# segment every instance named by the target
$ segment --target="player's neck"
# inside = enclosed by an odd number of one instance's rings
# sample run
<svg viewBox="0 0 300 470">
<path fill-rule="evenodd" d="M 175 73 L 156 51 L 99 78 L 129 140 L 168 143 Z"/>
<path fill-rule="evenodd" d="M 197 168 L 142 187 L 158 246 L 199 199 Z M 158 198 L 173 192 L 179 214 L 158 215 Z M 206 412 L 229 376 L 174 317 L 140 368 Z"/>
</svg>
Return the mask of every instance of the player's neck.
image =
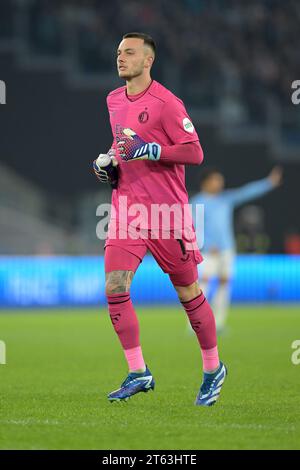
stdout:
<svg viewBox="0 0 300 470">
<path fill-rule="evenodd" d="M 149 75 L 148 77 L 135 77 L 135 78 L 131 80 L 126 82 L 126 85 L 127 95 L 136 95 L 143 92 L 145 90 L 149 87 L 152 81 L 152 79 Z"/>
</svg>

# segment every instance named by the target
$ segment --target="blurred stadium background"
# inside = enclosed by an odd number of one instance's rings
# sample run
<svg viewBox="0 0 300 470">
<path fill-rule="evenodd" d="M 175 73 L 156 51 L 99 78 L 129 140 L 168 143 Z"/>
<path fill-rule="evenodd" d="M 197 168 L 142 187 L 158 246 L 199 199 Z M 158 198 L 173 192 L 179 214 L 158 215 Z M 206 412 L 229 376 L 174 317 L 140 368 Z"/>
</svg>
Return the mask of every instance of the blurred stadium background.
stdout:
<svg viewBox="0 0 300 470">
<path fill-rule="evenodd" d="M 191 196 L 198 190 L 202 167 L 215 164 L 225 174 L 227 186 L 235 186 L 264 177 L 276 163 L 284 168 L 284 184 L 271 195 L 236 211 L 235 228 L 239 255 L 233 289 L 233 301 L 296 301 L 300 299 L 300 234 L 299 217 L 300 119 L 299 108 L 291 103 L 291 85 L 300 69 L 298 43 L 300 9 L 297 0 L 254 0 L 242 2 L 235 0 L 120 1 L 100 2 L 93 0 L 1 0 L 0 5 L 0 77 L 7 85 L 7 104 L 0 107 L 1 130 L 0 149 L 0 306 L 56 305 L 98 305 L 103 302 L 103 242 L 96 238 L 97 204 L 110 201 L 110 190 L 97 182 L 91 170 L 91 162 L 99 152 L 110 148 L 111 137 L 105 102 L 107 91 L 120 85 L 115 68 L 115 50 L 122 33 L 138 29 L 152 34 L 158 44 L 158 55 L 152 75 L 184 100 L 196 126 L 205 152 L 205 165 L 187 168 L 187 186 Z M 176 298 L 168 282 L 150 258 L 144 262 L 137 276 L 143 280 L 143 291 L 132 288 L 136 301 L 172 303 Z M 159 279 L 154 289 L 153 279 Z"/>
</svg>

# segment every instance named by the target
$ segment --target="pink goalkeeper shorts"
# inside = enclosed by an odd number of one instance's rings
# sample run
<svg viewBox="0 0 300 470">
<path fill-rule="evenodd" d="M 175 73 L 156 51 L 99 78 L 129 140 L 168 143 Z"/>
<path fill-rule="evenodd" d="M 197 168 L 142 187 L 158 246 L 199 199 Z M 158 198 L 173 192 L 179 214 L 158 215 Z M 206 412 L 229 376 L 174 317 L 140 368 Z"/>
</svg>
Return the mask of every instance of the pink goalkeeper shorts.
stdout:
<svg viewBox="0 0 300 470">
<path fill-rule="evenodd" d="M 198 278 L 197 264 L 201 263 L 203 258 L 195 242 L 191 244 L 186 236 L 182 235 L 180 239 L 174 237 L 172 232 L 170 238 L 166 239 L 161 238 L 154 239 L 150 237 L 140 238 L 136 241 L 129 238 L 123 239 L 115 239 L 107 238 L 105 246 L 105 272 L 109 272 L 119 270 L 131 271 L 135 272 L 142 261 L 148 249 L 153 256 L 158 264 L 165 273 L 169 274 L 171 280 L 174 285 L 183 286 L 193 284 Z"/>
</svg>

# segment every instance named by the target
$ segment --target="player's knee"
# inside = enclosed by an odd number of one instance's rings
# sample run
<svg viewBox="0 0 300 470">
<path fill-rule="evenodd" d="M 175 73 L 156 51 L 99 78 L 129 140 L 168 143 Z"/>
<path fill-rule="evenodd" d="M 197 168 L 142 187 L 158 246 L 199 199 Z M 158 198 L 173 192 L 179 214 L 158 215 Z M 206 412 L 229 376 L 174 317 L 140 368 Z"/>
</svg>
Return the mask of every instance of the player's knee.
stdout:
<svg viewBox="0 0 300 470">
<path fill-rule="evenodd" d="M 187 286 L 174 286 L 177 292 L 179 298 L 181 302 L 187 302 L 191 300 L 201 294 L 201 289 L 199 285 L 198 281 L 197 281 L 192 284 Z"/>
<path fill-rule="evenodd" d="M 220 277 L 219 280 L 220 284 L 223 285 L 227 285 L 229 283 L 229 279 L 226 277 Z"/>
<path fill-rule="evenodd" d="M 113 294 L 129 292 L 131 284 L 132 279 L 134 274 L 132 271 L 113 271 L 106 274 L 106 282 L 105 289 L 106 297 Z"/>
</svg>

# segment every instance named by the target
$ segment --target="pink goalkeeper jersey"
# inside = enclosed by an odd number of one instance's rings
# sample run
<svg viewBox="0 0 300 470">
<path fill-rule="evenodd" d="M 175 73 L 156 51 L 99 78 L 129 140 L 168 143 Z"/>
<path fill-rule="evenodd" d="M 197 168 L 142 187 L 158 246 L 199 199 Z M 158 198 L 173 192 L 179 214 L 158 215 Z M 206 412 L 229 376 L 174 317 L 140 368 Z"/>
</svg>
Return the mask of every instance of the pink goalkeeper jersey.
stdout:
<svg viewBox="0 0 300 470">
<path fill-rule="evenodd" d="M 107 97 L 107 103 L 114 140 L 113 146 L 116 147 L 116 142 L 122 137 L 121 128 L 130 128 L 146 142 L 156 142 L 162 146 L 168 146 L 176 144 L 182 144 L 199 140 L 198 136 L 185 109 L 183 102 L 163 86 L 154 80 L 145 92 L 141 94 L 133 102 L 128 98 L 125 85 L 111 92 Z M 150 161 L 146 160 L 139 160 L 132 162 L 123 162 L 117 152 L 117 159 L 119 163 L 119 177 L 118 188 L 112 191 L 112 201 L 115 211 L 114 217 L 119 221 L 125 214 L 129 223 L 137 217 L 128 210 L 134 204 L 143 204 L 147 210 L 148 218 L 144 215 L 140 219 L 140 227 L 144 229 L 159 228 L 156 218 L 151 217 L 151 206 L 165 204 L 171 206 L 175 204 L 182 207 L 188 203 L 188 196 L 185 185 L 185 170 L 184 165 Z M 184 224 L 191 226 L 191 219 Z M 171 229 L 174 222 L 171 217 Z"/>
</svg>

